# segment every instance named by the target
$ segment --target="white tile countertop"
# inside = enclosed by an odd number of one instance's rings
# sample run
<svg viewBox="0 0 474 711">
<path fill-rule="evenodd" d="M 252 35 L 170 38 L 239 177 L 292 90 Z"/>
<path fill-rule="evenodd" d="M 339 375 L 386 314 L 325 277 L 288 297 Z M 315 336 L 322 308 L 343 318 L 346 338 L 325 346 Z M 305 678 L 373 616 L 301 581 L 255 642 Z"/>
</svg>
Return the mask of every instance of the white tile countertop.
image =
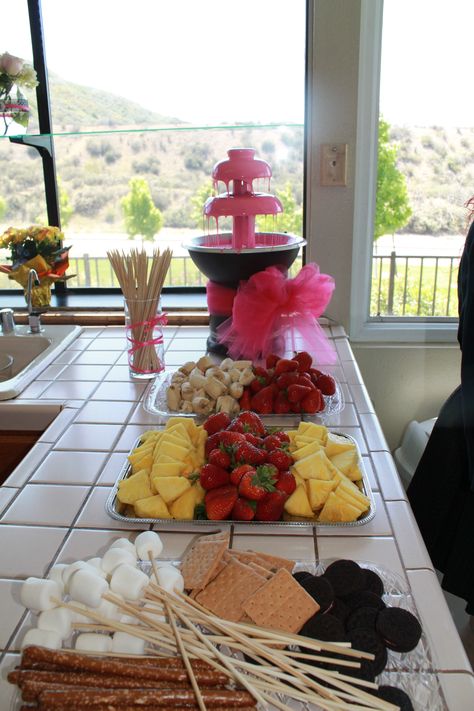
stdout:
<svg viewBox="0 0 474 711">
<path fill-rule="evenodd" d="M 143 430 L 159 425 L 156 418 L 143 409 L 142 402 L 148 383 L 133 381 L 129 378 L 122 327 L 87 328 L 12 403 L 60 403 L 61 410 L 0 490 L 0 711 L 10 711 L 12 690 L 5 680 L 6 673 L 18 660 L 18 644 L 28 616 L 17 600 L 20 581 L 31 575 L 43 577 L 55 562 L 69 562 L 101 554 L 114 539 L 125 536 L 131 539 L 145 526 L 113 520 L 105 511 L 105 503 L 129 450 Z M 338 378 L 345 401 L 345 409 L 324 423 L 356 438 L 374 494 L 377 515 L 364 526 L 337 528 L 309 525 L 299 528 L 241 525 L 233 526 L 232 546 L 239 549 L 251 548 L 311 562 L 332 558 L 349 558 L 374 564 L 397 575 L 412 595 L 431 647 L 433 661 L 449 711 L 468 711 L 474 709 L 474 675 L 447 607 L 435 573 L 410 508 L 378 420 L 343 329 L 326 325 L 326 333 L 334 340 L 339 359 L 335 366 L 320 367 Z M 166 366 L 172 369 L 204 354 L 208 327 L 165 327 Z M 197 530 L 193 524 L 152 526 L 163 537 L 165 558 L 178 559 Z M 200 525 L 200 533 L 208 529 Z"/>
</svg>

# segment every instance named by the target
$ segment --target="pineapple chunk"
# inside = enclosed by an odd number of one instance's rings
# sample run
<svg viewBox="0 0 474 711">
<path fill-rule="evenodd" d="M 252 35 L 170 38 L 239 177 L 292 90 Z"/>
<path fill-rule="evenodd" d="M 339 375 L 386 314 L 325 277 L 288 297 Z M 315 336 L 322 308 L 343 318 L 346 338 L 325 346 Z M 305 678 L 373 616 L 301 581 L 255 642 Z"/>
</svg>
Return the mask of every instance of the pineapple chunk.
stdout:
<svg viewBox="0 0 474 711">
<path fill-rule="evenodd" d="M 121 503 L 132 504 L 137 500 L 152 496 L 153 492 L 151 488 L 149 475 L 146 470 L 142 470 L 121 481 L 119 484 L 117 492 L 117 497 Z"/>
<path fill-rule="evenodd" d="M 170 512 L 174 519 L 179 519 L 192 520 L 194 517 L 194 512 L 196 504 L 199 503 L 200 495 L 196 485 L 189 487 L 184 493 L 171 504 L 170 508 Z"/>
<path fill-rule="evenodd" d="M 322 508 L 332 490 L 337 486 L 337 482 L 333 480 L 330 481 L 317 479 L 307 479 L 306 484 L 308 497 L 312 510 L 316 511 Z"/>
<path fill-rule="evenodd" d="M 360 514 L 368 509 L 368 502 L 365 504 L 356 498 L 351 495 L 347 490 L 343 489 L 339 486 L 338 486 L 335 491 L 336 494 L 341 500 L 346 502 L 359 510 Z"/>
<path fill-rule="evenodd" d="M 178 476 L 167 477 L 155 477 L 152 483 L 157 492 L 162 498 L 166 504 L 170 504 L 181 496 L 185 491 L 192 486 L 186 477 Z"/>
<path fill-rule="evenodd" d="M 295 450 L 292 455 L 295 460 L 299 460 L 304 458 L 320 450 L 321 449 L 321 445 L 317 440 L 313 440 L 311 443 L 307 444 L 302 447 Z"/>
<path fill-rule="evenodd" d="M 325 448 L 326 453 L 329 458 L 331 458 L 335 455 L 345 451 L 355 449 L 354 444 L 351 440 L 346 437 L 330 432 L 328 432 Z"/>
<path fill-rule="evenodd" d="M 168 463 L 155 463 L 152 468 L 151 472 L 151 476 L 152 480 L 158 477 L 166 477 L 166 478 L 179 476 L 183 472 L 184 468 L 184 464 L 181 462 L 172 462 Z"/>
<path fill-rule="evenodd" d="M 155 452 L 155 457 L 161 454 L 165 454 L 169 456 L 178 461 L 183 461 L 186 457 L 189 451 L 189 449 L 181 445 L 176 444 L 173 442 L 161 441 L 158 446 L 158 448 Z"/>
<path fill-rule="evenodd" d="M 325 445 L 328 433 L 327 429 L 324 425 L 320 425 L 315 423 L 307 422 L 300 422 L 298 429 L 298 434 L 305 436 L 310 437 L 314 440 L 318 440 L 321 444 Z"/>
<path fill-rule="evenodd" d="M 333 465 L 340 471 L 344 474 L 347 474 L 357 463 L 357 451 L 353 448 L 354 449 L 341 452 L 331 457 L 330 458 Z"/>
<path fill-rule="evenodd" d="M 287 513 L 294 516 L 307 517 L 313 517 L 313 511 L 310 505 L 306 491 L 305 486 L 301 483 L 290 496 L 285 503 L 284 508 Z"/>
<path fill-rule="evenodd" d="M 334 477 L 335 470 L 330 461 L 326 456 L 323 449 L 320 449 L 319 451 L 308 456 L 300 460 L 296 461 L 292 468 L 293 473 L 296 472 L 304 479 L 308 479 L 312 478 L 330 480 Z"/>
<path fill-rule="evenodd" d="M 351 481 L 356 482 L 362 480 L 363 476 L 362 472 L 358 464 L 356 463 L 346 474 L 346 475 Z"/>
<path fill-rule="evenodd" d="M 134 511 L 136 516 L 140 518 L 172 518 L 172 517 L 166 505 L 161 496 L 157 495 L 153 495 L 148 497 L 137 500 L 134 504 Z"/>
<path fill-rule="evenodd" d="M 360 514 L 360 510 L 338 497 L 335 492 L 331 492 L 328 497 L 324 506 L 319 515 L 318 520 L 320 522 L 349 522 L 357 520 Z"/>
</svg>

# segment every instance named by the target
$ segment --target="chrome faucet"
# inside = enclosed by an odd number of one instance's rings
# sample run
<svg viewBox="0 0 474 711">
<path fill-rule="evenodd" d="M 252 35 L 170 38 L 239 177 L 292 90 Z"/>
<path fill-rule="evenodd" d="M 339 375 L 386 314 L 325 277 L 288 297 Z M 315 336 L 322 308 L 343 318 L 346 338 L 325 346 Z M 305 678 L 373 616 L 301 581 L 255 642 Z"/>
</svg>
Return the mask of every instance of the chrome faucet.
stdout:
<svg viewBox="0 0 474 711">
<path fill-rule="evenodd" d="M 38 275 L 35 269 L 30 269 L 28 275 L 27 290 L 26 294 L 28 317 L 29 333 L 40 333 L 41 329 L 41 314 L 33 310 L 32 299 L 32 292 L 33 284 L 38 287 L 40 283 Z"/>
</svg>

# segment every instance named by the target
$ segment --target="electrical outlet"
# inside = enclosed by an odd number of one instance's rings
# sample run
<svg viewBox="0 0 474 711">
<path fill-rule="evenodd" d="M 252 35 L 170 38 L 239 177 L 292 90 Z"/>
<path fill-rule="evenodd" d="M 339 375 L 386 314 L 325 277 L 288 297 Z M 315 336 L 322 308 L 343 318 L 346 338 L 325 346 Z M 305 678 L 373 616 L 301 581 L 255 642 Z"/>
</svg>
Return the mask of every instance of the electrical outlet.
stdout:
<svg viewBox="0 0 474 711">
<path fill-rule="evenodd" d="M 347 186 L 347 144 L 321 144 L 320 180 L 321 186 Z"/>
</svg>

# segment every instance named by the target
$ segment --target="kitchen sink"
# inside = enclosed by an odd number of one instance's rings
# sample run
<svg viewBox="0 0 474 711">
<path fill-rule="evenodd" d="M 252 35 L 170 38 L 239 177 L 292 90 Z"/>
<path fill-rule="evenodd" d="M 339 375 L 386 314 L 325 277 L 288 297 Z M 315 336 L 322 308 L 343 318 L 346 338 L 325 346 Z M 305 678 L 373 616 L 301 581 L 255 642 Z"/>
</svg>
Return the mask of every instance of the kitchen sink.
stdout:
<svg viewBox="0 0 474 711">
<path fill-rule="evenodd" d="M 46 367 L 65 349 L 75 340 L 82 331 L 81 326 L 71 325 L 45 325 L 39 334 L 30 334 L 28 326 L 16 326 L 14 333 L 0 334 L 0 356 L 12 356 L 11 368 L 3 373 L 0 377 L 0 400 L 8 400 L 14 398 L 24 390 L 37 376 Z"/>
</svg>

